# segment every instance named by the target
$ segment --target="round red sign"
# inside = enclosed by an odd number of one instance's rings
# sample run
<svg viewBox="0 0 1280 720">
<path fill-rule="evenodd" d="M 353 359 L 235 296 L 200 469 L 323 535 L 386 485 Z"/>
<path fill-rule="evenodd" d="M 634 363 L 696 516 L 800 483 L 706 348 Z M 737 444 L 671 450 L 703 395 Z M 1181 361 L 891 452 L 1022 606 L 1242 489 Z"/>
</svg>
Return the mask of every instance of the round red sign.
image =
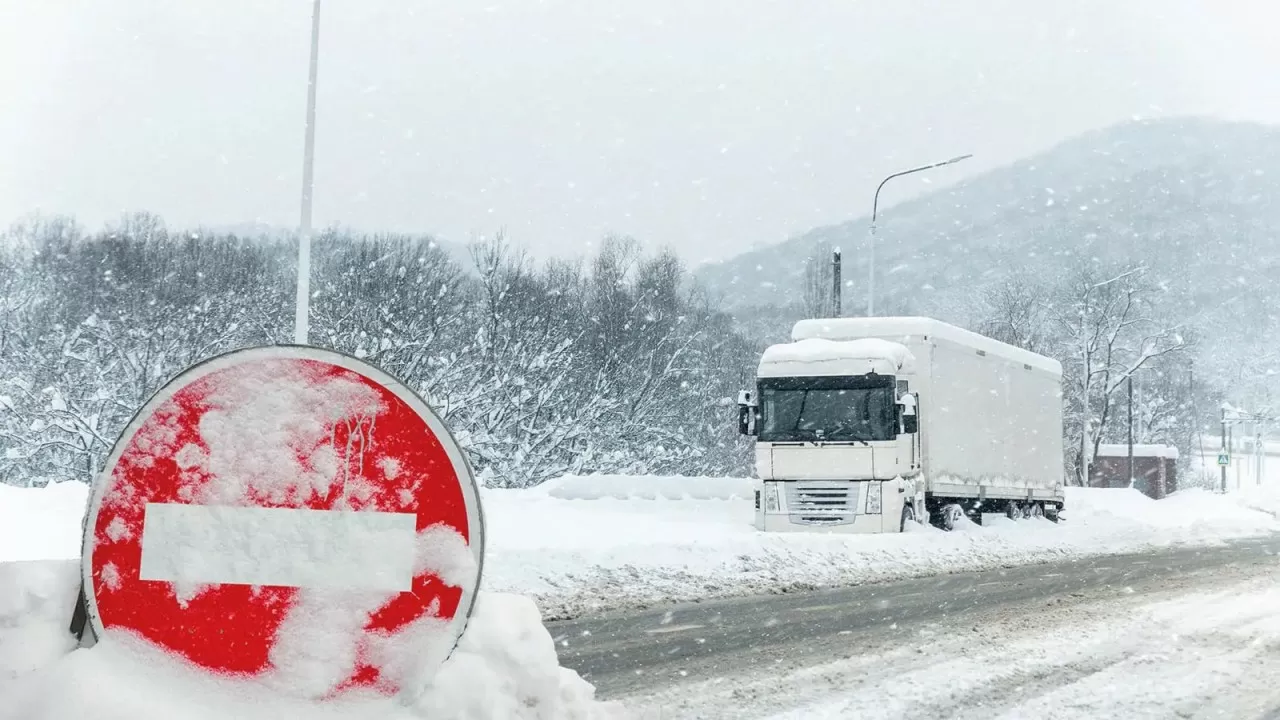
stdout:
<svg viewBox="0 0 1280 720">
<path fill-rule="evenodd" d="M 465 625 L 479 581 L 483 551 L 483 525 L 476 484 L 466 459 L 440 418 L 409 388 L 371 365 L 338 353 L 300 346 L 273 346 L 234 351 L 189 368 L 152 397 L 122 433 L 92 494 L 85 528 L 83 569 L 89 618 L 95 637 L 135 636 L 212 673 L 256 679 L 292 694 L 323 700 L 361 689 L 385 695 L 417 691 L 452 650 Z"/>
</svg>

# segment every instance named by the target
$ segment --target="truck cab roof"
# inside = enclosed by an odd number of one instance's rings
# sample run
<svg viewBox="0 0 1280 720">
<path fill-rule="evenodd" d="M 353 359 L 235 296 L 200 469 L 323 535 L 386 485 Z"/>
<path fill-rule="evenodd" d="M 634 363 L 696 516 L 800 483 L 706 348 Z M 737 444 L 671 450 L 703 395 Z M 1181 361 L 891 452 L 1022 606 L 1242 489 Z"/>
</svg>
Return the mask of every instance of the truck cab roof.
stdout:
<svg viewBox="0 0 1280 720">
<path fill-rule="evenodd" d="M 1057 360 L 1028 351 L 931 318 L 919 317 L 861 317 L 851 318 L 809 319 L 797 322 L 792 331 L 792 340 L 797 342 L 813 339 L 823 339 L 831 341 L 851 341 L 869 338 L 876 338 L 899 341 L 909 344 L 911 339 L 940 339 L 979 350 L 986 354 L 1017 362 L 1061 376 L 1063 368 Z"/>
<path fill-rule="evenodd" d="M 907 347 L 899 343 L 875 338 L 864 338 L 853 340 L 832 340 L 821 338 L 808 338 L 794 342 L 771 346 L 763 353 L 757 374 L 760 378 L 779 377 L 829 376 L 863 375 L 874 372 L 883 376 L 912 373 L 915 359 Z"/>
</svg>

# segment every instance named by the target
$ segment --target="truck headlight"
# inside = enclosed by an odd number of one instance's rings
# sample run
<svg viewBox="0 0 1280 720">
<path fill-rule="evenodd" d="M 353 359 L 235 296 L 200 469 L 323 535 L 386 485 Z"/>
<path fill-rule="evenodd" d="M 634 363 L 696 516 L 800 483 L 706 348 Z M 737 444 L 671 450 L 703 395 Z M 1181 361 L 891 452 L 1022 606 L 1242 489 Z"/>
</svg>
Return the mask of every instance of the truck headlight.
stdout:
<svg viewBox="0 0 1280 720">
<path fill-rule="evenodd" d="M 866 507 L 866 514 L 881 514 L 881 501 L 882 483 L 878 482 L 872 482 L 868 484 Z"/>
<path fill-rule="evenodd" d="M 765 486 L 765 504 L 766 512 L 777 512 L 780 507 L 780 502 L 778 486 L 771 484 Z"/>
</svg>

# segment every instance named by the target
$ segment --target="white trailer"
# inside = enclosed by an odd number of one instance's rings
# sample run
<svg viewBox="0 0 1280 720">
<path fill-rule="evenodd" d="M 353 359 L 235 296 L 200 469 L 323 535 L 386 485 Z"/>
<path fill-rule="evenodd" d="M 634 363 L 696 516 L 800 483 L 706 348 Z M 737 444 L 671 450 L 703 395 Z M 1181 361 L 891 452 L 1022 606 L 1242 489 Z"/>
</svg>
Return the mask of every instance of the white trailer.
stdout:
<svg viewBox="0 0 1280 720">
<path fill-rule="evenodd" d="M 905 530 L 907 522 L 928 520 L 949 530 L 966 514 L 980 522 L 982 513 L 1001 512 L 1015 518 L 1047 516 L 1056 520 L 1063 509 L 1063 434 L 1061 365 L 1055 360 L 928 318 L 844 318 L 800 321 L 793 329 L 792 342 L 767 348 L 760 361 L 755 391 L 744 391 L 740 398 L 739 431 L 756 436 L 756 473 L 762 484 L 757 494 L 756 527 L 766 531 L 894 532 Z"/>
</svg>

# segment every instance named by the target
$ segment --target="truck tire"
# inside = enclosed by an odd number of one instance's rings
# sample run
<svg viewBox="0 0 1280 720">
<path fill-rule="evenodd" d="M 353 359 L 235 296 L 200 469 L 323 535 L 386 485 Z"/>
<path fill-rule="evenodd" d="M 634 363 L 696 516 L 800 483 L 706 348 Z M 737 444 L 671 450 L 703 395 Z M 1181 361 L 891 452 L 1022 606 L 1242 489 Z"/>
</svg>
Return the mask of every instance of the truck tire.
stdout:
<svg viewBox="0 0 1280 720">
<path fill-rule="evenodd" d="M 913 507 L 909 504 L 904 504 L 900 524 L 900 532 L 905 532 L 908 522 L 915 522 L 915 515 Z"/>
<path fill-rule="evenodd" d="M 1043 503 L 1039 502 L 1032 502 L 1029 509 L 1031 519 L 1041 519 L 1045 517 L 1045 512 Z"/>
<path fill-rule="evenodd" d="M 1023 518 L 1023 509 L 1018 501 L 1009 500 L 1006 504 L 1006 516 L 1011 520 L 1017 520 Z"/>
<path fill-rule="evenodd" d="M 965 514 L 963 508 L 958 504 L 952 503 L 946 505 L 941 509 L 942 523 L 943 529 L 949 532 L 954 530 Z"/>
</svg>

